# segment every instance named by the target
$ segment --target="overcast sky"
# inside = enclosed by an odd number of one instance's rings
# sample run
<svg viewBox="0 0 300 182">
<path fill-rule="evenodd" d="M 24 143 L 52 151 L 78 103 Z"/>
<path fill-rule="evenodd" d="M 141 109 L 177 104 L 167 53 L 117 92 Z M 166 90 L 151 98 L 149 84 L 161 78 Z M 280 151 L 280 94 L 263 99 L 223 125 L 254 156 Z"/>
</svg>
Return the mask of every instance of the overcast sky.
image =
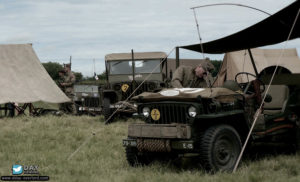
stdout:
<svg viewBox="0 0 300 182">
<path fill-rule="evenodd" d="M 109 53 L 128 52 L 132 49 L 136 52 L 155 51 L 163 51 L 168 53 L 175 47 L 199 42 L 194 16 L 191 7 L 213 3 L 240 3 L 258 8 L 272 14 L 273 14 L 295 1 L 293 0 L 232 0 L 228 1 L 222 0 L 101 0 L 0 0 L 0 20 L 1 24 L 0 35 L 0 44 L 32 43 L 39 58 L 42 62 L 52 61 L 61 63 L 70 61 L 68 56 L 72 55 L 73 61 L 72 69 L 90 77 L 93 73 L 93 58 L 96 63 L 96 73 L 104 72 L 104 56 Z M 234 33 L 262 20 L 268 16 L 257 11 L 240 7 L 226 6 L 199 8 L 196 13 L 198 18 L 200 31 L 203 42 L 213 40 Z M 181 51 L 180 56 L 184 58 L 202 58 L 201 54 L 188 51 Z M 300 39 L 288 42 L 287 47 L 293 47 L 300 48 Z M 204 55 L 213 59 L 222 59 L 224 55 Z M 279 44 L 270 48 L 283 48 L 285 44 Z M 176 54 L 172 53 L 171 58 Z"/>
</svg>

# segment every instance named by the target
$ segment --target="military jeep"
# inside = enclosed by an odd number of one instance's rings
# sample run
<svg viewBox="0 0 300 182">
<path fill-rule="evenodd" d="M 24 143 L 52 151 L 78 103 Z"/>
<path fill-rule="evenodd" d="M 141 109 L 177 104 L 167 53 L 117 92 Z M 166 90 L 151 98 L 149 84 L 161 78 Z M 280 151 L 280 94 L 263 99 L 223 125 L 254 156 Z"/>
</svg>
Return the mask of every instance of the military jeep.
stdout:
<svg viewBox="0 0 300 182">
<path fill-rule="evenodd" d="M 255 114 L 259 115 L 257 123 L 251 136 L 252 142 L 273 142 L 278 143 L 282 142 L 289 143 L 298 147 L 300 146 L 299 116 L 300 104 L 300 87 L 288 85 L 271 85 L 269 95 L 265 102 L 264 109 L 260 112 L 256 112 L 260 104 L 259 99 L 264 95 L 264 91 L 266 87 L 261 80 L 257 79 L 246 83 L 242 83 L 238 85 L 239 90 L 233 90 L 237 87 L 199 88 L 179 88 L 165 89 L 156 93 L 143 93 L 131 99 L 136 101 L 138 106 L 137 110 L 139 115 L 143 118 L 144 122 L 140 123 L 130 124 L 128 128 L 128 138 L 123 140 L 123 145 L 126 149 L 126 155 L 128 163 L 133 166 L 148 164 L 158 156 L 175 157 L 182 156 L 197 155 L 201 165 L 208 170 L 217 171 L 231 171 L 234 167 L 244 142 L 252 124 Z M 290 80 L 294 79 L 293 74 L 287 76 Z M 294 81 L 294 85 L 299 81 L 298 75 L 298 81 Z M 243 72 L 238 75 L 244 74 L 249 75 Z M 232 80 L 232 83 L 238 83 Z"/>
<path fill-rule="evenodd" d="M 152 92 L 166 87 L 167 76 L 162 70 L 163 66 L 162 61 L 166 60 L 167 55 L 162 52 L 155 52 L 135 53 L 119 53 L 109 54 L 105 56 L 105 60 L 107 77 L 107 82 L 105 86 L 101 90 L 103 99 L 102 104 L 103 109 L 102 111 L 106 121 L 106 123 L 111 123 L 116 115 L 130 115 L 136 112 L 136 106 L 132 104 L 129 101 L 130 98 L 139 94 L 143 92 Z M 143 84 L 142 83 L 149 73 L 152 73 Z M 113 115 L 111 114 L 118 109 L 118 112 Z M 137 89 L 134 93 L 132 92 Z M 129 100 L 127 102 L 124 101 Z"/>
<path fill-rule="evenodd" d="M 95 85 L 82 85 L 76 84 L 78 85 L 74 85 L 74 102 L 76 103 L 76 107 L 77 113 L 81 115 L 82 114 L 94 115 L 102 113 L 101 112 L 101 107 L 99 91 L 99 86 Z"/>
</svg>

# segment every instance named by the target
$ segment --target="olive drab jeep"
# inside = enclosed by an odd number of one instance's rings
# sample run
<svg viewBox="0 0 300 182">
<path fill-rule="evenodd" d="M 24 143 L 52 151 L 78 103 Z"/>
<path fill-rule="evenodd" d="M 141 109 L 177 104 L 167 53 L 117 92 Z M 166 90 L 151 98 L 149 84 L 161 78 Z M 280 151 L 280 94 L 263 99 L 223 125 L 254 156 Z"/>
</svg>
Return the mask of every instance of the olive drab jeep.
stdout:
<svg viewBox="0 0 300 182">
<path fill-rule="evenodd" d="M 289 85 L 280 84 L 270 86 L 270 91 L 261 112 L 256 112 L 260 105 L 261 99 L 264 94 L 266 87 L 260 79 L 256 79 L 247 83 L 241 83 L 239 84 L 235 81 L 225 85 L 225 87 L 209 88 L 175 88 L 165 89 L 156 93 L 152 93 L 146 92 L 132 98 L 138 105 L 137 110 L 138 114 L 143 117 L 144 123 L 140 123 L 130 124 L 128 128 L 128 138 L 123 140 L 123 145 L 126 149 L 126 155 L 128 163 L 133 166 L 141 164 L 147 164 L 164 154 L 168 157 L 186 156 L 188 154 L 196 154 L 202 166 L 211 171 L 231 171 L 234 167 L 254 118 L 258 114 L 258 119 L 251 137 L 252 142 L 285 142 L 300 147 L 299 126 L 300 96 L 299 75 L 296 81 L 292 74 L 288 76 L 289 80 L 294 80 L 293 84 Z M 242 75 L 249 75 L 249 73 L 242 72 L 238 74 L 236 78 Z M 231 84 L 238 84 L 238 86 Z"/>
<path fill-rule="evenodd" d="M 74 85 L 74 101 L 76 104 L 76 109 L 78 114 L 84 114 L 93 115 L 100 114 L 101 112 L 101 107 L 99 91 L 99 86 L 95 85 L 80 85 L 76 84 L 78 85 Z"/>
<path fill-rule="evenodd" d="M 300 125 L 299 121 L 300 113 L 300 62 L 296 49 L 264 50 L 255 48 L 279 43 L 294 39 L 300 38 L 300 22 L 298 16 L 300 1 L 295 1 L 290 5 L 252 26 L 231 35 L 208 42 L 183 46 L 179 48 L 195 51 L 201 53 L 215 54 L 226 53 L 213 88 L 179 88 L 165 89 L 155 93 L 146 92 L 132 98 L 136 102 L 138 114 L 143 117 L 144 123 L 136 123 L 128 125 L 128 137 L 122 141 L 126 151 L 126 157 L 129 164 L 133 166 L 140 164 L 147 164 L 159 156 L 171 157 L 197 155 L 201 165 L 210 171 L 232 171 L 238 163 L 239 156 L 249 134 L 251 143 L 259 142 L 292 144 L 300 150 Z M 289 70 L 282 75 L 282 69 L 277 69 L 278 65 Z M 235 80 L 230 84 L 215 85 L 230 80 Z M 268 74 L 267 68 L 276 67 Z M 180 54 L 177 48 L 176 56 Z M 231 84 L 239 84 L 237 87 Z"/>
<path fill-rule="evenodd" d="M 109 54 L 105 56 L 106 71 L 107 77 L 107 82 L 105 86 L 101 88 L 102 106 L 103 110 L 102 111 L 106 121 L 106 123 L 110 123 L 116 115 L 130 115 L 136 112 L 136 106 L 132 104 L 129 100 L 132 97 L 142 93 L 143 92 L 152 92 L 167 87 L 167 75 L 162 70 L 164 63 L 162 65 L 162 61 L 165 61 L 167 56 L 164 52 L 155 52 L 135 53 L 131 53 L 121 53 Z M 151 74 L 145 82 L 143 82 L 150 72 Z M 119 111 L 113 115 L 112 115 L 117 109 Z"/>
</svg>

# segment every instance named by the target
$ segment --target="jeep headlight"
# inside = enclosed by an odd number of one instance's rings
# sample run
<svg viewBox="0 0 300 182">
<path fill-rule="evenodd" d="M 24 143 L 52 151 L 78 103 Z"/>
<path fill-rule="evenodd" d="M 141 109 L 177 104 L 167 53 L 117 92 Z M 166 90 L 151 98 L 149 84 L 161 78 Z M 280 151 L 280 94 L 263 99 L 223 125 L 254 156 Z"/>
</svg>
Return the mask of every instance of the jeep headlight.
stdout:
<svg viewBox="0 0 300 182">
<path fill-rule="evenodd" d="M 190 117 L 195 117 L 197 114 L 196 108 L 194 106 L 190 106 L 188 110 L 188 113 Z"/>
<path fill-rule="evenodd" d="M 142 110 L 144 118 L 145 117 L 149 117 L 150 113 L 150 108 L 148 107 L 144 107 Z"/>
</svg>

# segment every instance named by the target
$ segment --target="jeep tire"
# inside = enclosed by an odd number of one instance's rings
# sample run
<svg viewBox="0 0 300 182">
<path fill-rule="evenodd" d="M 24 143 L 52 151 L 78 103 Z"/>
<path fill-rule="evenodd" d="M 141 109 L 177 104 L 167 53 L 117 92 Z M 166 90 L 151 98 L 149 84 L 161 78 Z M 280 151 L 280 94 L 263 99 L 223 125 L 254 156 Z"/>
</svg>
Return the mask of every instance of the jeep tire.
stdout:
<svg viewBox="0 0 300 182">
<path fill-rule="evenodd" d="M 300 154 L 300 121 L 298 120 L 296 124 L 296 148 L 297 152 L 299 152 Z"/>
<path fill-rule="evenodd" d="M 209 127 L 203 134 L 200 140 L 200 157 L 201 165 L 206 169 L 213 172 L 222 171 L 228 171 L 228 172 L 232 171 L 234 167 L 240 153 L 242 146 L 239 134 L 237 132 L 233 127 L 229 125 L 221 124 L 222 125 L 217 125 Z"/>
<path fill-rule="evenodd" d="M 106 97 L 104 97 L 103 102 L 103 113 L 105 121 L 105 124 L 108 124 L 112 122 L 114 118 L 114 116 L 111 116 L 113 112 L 113 109 L 110 108 L 110 104 L 111 104 L 110 98 Z"/>
<path fill-rule="evenodd" d="M 126 158 L 130 166 L 136 167 L 139 166 L 147 165 L 152 161 L 149 157 L 144 154 L 144 155 L 138 153 L 138 149 L 134 147 L 129 147 L 127 146 L 125 150 L 126 150 Z"/>
</svg>

